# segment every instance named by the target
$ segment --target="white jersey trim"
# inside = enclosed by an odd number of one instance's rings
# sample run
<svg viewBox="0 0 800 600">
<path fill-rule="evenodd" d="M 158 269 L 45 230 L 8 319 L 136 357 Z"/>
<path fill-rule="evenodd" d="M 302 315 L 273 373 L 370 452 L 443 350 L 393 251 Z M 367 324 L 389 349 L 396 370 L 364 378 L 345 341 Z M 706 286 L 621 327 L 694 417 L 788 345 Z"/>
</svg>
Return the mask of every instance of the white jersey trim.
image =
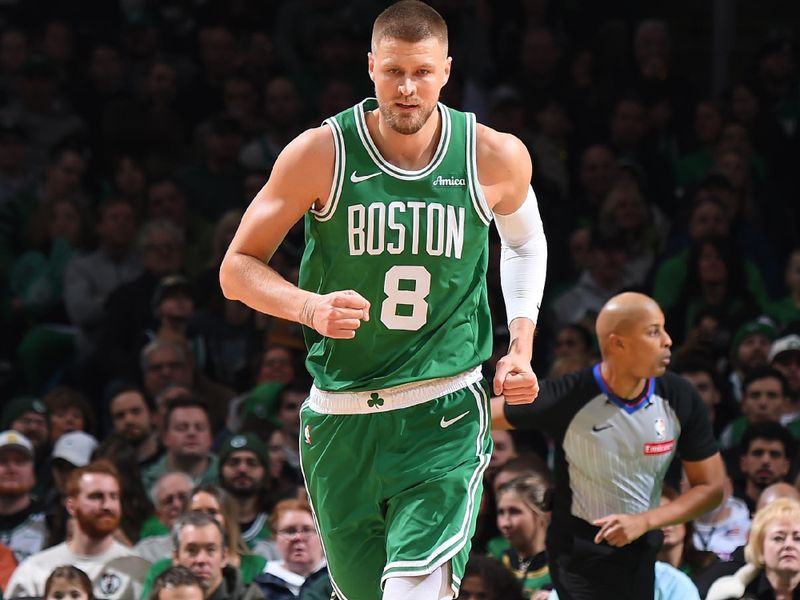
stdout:
<svg viewBox="0 0 800 600">
<path fill-rule="evenodd" d="M 316 210 L 312 208 L 310 212 L 316 217 L 318 221 L 328 221 L 334 214 L 341 195 L 346 167 L 346 157 L 343 134 L 339 125 L 335 118 L 331 117 L 323 122 L 330 127 L 333 137 L 335 153 L 334 168 L 334 174 L 328 199 L 322 209 Z"/>
<path fill-rule="evenodd" d="M 482 222 L 488 227 L 492 219 L 493 214 L 489 207 L 486 199 L 478 179 L 478 173 L 476 153 L 477 141 L 477 128 L 475 115 L 471 113 L 466 113 L 466 163 L 468 183 L 468 188 L 471 200 L 476 213 Z"/>
<path fill-rule="evenodd" d="M 454 376 L 424 380 L 400 385 L 385 389 L 362 392 L 331 392 L 318 389 L 316 386 L 312 386 L 306 405 L 312 410 L 320 414 L 334 414 L 338 415 L 357 414 L 370 414 L 401 409 L 421 404 L 467 387 L 482 380 L 481 366 Z"/>
<path fill-rule="evenodd" d="M 364 113 L 363 101 L 353 108 L 359 137 L 367 153 L 378 168 L 388 175 L 405 181 L 419 180 L 429 175 L 440 165 L 447 153 L 451 135 L 451 127 L 449 110 L 441 103 L 437 104 L 442 121 L 442 129 L 438 145 L 431 162 L 421 170 L 408 170 L 402 169 L 392 164 L 383 157 L 369 134 Z"/>
</svg>

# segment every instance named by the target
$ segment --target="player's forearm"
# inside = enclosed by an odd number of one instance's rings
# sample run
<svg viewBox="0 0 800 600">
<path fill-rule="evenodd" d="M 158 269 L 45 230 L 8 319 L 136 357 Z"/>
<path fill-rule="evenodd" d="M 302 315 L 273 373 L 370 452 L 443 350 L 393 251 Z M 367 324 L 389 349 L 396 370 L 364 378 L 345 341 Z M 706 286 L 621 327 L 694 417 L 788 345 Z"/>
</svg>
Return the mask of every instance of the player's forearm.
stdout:
<svg viewBox="0 0 800 600">
<path fill-rule="evenodd" d="M 509 330 L 510 338 L 508 354 L 519 356 L 530 362 L 532 357 L 534 336 L 535 332 L 535 324 L 528 318 L 520 317 L 511 321 L 509 325 Z"/>
<path fill-rule="evenodd" d="M 220 268 L 220 283 L 223 293 L 227 299 L 240 301 L 255 310 L 280 318 L 308 325 L 308 319 L 304 312 L 307 302 L 315 295 L 292 284 L 266 264 L 252 256 L 235 252 L 228 252 Z"/>
<path fill-rule="evenodd" d="M 642 513 L 646 520 L 648 530 L 653 530 L 692 520 L 718 506 L 723 497 L 722 486 L 714 483 L 704 483 L 694 486 L 674 500 L 666 504 Z"/>
<path fill-rule="evenodd" d="M 492 428 L 494 430 L 503 430 L 514 429 L 506 418 L 504 413 L 505 399 L 501 396 L 495 396 L 491 398 L 491 406 Z"/>
</svg>

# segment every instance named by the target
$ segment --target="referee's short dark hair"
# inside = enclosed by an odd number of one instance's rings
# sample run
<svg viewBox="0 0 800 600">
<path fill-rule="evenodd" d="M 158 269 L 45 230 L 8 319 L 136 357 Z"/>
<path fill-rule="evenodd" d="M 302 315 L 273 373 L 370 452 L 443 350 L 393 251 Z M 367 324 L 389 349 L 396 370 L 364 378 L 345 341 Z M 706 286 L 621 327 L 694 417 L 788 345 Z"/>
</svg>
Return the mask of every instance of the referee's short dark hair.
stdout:
<svg viewBox="0 0 800 600">
<path fill-rule="evenodd" d="M 776 379 L 780 382 L 783 396 L 786 397 L 790 395 L 790 389 L 789 384 L 785 376 L 778 370 L 770 366 L 765 366 L 754 369 L 747 373 L 742 382 L 742 393 L 744 397 L 750 385 L 756 381 L 768 378 Z"/>
<path fill-rule="evenodd" d="M 174 566 L 159 574 L 155 579 L 151 593 L 148 600 L 159 600 L 159 596 L 161 591 L 166 588 L 174 588 L 186 586 L 199 588 L 203 596 L 205 596 L 203 585 L 200 579 L 189 569 L 183 566 Z"/>
<path fill-rule="evenodd" d="M 786 457 L 792 460 L 794 457 L 795 440 L 787 428 L 776 422 L 765 422 L 748 426 L 743 433 L 739 447 L 739 455 L 743 456 L 748 453 L 751 445 L 755 440 L 777 441 L 782 443 Z"/>
</svg>

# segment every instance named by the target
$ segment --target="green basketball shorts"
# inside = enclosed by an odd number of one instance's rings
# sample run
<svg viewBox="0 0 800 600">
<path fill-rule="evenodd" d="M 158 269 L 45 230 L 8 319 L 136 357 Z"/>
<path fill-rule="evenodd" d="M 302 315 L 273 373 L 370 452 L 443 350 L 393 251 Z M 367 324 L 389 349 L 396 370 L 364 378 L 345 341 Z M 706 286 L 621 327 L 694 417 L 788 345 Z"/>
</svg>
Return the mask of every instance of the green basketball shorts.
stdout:
<svg viewBox="0 0 800 600">
<path fill-rule="evenodd" d="M 305 482 L 327 560 L 334 589 L 342 600 L 380 600 L 383 583 L 389 577 L 426 575 L 450 561 L 454 593 L 459 590 L 481 501 L 483 473 L 491 457 L 490 414 L 488 388 L 478 369 L 457 376 L 414 383 L 373 392 L 333 393 L 314 389 L 301 409 L 300 455 Z"/>
</svg>

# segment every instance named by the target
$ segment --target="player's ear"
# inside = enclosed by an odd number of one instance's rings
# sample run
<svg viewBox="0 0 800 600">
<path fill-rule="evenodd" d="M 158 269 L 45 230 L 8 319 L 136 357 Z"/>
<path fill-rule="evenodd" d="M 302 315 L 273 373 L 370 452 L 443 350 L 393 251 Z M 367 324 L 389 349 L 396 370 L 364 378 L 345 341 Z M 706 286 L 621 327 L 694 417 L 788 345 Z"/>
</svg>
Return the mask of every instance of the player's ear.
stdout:
<svg viewBox="0 0 800 600">
<path fill-rule="evenodd" d="M 444 85 L 449 81 L 450 73 L 451 73 L 452 57 L 448 56 L 445 61 L 443 76 L 443 81 L 442 85 Z"/>
<path fill-rule="evenodd" d="M 372 52 L 368 52 L 368 72 L 370 79 L 374 82 L 375 58 Z"/>
</svg>

